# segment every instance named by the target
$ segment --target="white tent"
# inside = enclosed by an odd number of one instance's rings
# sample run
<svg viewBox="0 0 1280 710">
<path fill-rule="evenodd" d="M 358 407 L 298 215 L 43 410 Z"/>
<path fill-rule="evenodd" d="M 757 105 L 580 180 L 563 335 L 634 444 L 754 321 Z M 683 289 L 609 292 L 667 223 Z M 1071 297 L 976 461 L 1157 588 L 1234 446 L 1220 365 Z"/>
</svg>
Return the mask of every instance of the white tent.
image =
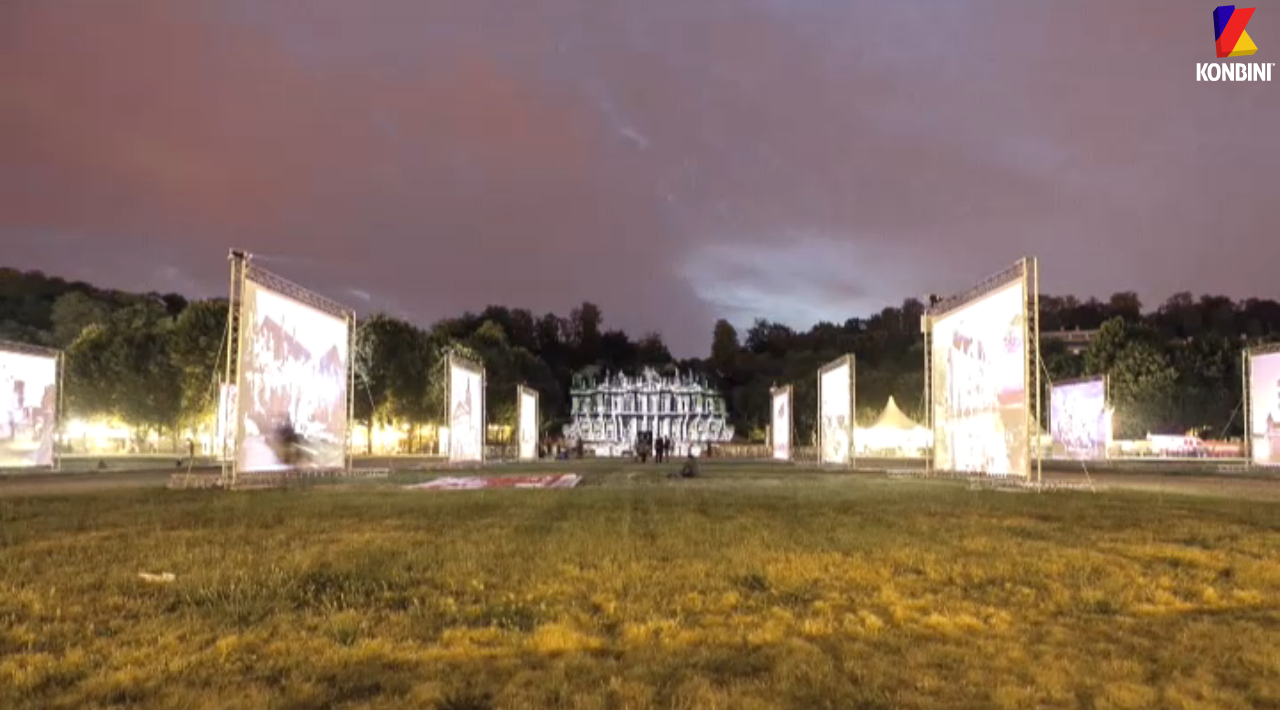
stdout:
<svg viewBox="0 0 1280 710">
<path fill-rule="evenodd" d="M 929 447 L 933 435 L 929 430 L 915 422 L 903 413 L 891 396 L 877 421 L 869 427 L 859 427 L 856 433 L 855 440 L 859 453 L 876 453 L 892 455 L 909 456 L 919 455 Z"/>
</svg>

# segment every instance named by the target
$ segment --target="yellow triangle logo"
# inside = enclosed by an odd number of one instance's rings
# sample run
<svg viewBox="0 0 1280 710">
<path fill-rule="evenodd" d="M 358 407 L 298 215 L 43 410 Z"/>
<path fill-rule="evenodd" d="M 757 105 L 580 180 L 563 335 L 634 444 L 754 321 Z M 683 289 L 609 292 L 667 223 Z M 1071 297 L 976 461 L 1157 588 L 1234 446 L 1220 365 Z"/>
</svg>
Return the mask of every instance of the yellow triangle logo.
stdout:
<svg viewBox="0 0 1280 710">
<path fill-rule="evenodd" d="M 1246 31 L 1243 31 L 1233 50 L 1228 56 L 1232 57 L 1241 56 L 1246 56 L 1255 54 L 1258 49 Z"/>
</svg>

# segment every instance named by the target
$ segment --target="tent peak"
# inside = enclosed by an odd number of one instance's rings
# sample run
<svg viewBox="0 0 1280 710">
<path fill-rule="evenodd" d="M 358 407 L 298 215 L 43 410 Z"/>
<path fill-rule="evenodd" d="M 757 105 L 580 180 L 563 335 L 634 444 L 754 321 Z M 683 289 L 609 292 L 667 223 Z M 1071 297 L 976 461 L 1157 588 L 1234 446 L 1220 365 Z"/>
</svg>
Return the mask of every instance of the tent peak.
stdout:
<svg viewBox="0 0 1280 710">
<path fill-rule="evenodd" d="M 882 413 L 871 428 L 878 429 L 915 430 L 923 428 L 901 411 L 892 395 L 890 396 Z"/>
</svg>

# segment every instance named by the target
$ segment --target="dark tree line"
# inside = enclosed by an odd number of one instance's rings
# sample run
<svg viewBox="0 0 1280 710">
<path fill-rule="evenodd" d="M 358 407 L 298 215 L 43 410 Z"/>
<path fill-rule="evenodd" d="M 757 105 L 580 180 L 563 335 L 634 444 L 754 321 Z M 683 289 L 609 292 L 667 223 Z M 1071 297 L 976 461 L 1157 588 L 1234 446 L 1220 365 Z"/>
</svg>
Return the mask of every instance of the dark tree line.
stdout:
<svg viewBox="0 0 1280 710">
<path fill-rule="evenodd" d="M 1120 292 L 1105 300 L 1045 295 L 1039 297 L 1042 364 L 1042 419 L 1047 425 L 1049 383 L 1093 375 L 1109 375 L 1117 438 L 1140 438 L 1149 433 L 1181 433 L 1194 430 L 1208 436 L 1239 436 L 1243 432 L 1241 350 L 1251 345 L 1280 339 L 1280 302 L 1253 298 L 1238 302 L 1222 296 L 1177 293 L 1153 310 L 1145 310 L 1135 292 Z M 796 429 L 802 438 L 812 435 L 816 413 L 816 371 L 820 366 L 847 352 L 855 354 L 859 423 L 871 423 L 892 395 L 907 414 L 923 421 L 923 338 L 919 326 L 924 304 L 912 299 L 867 318 L 853 318 L 840 325 L 821 323 L 801 333 L 780 324 L 758 319 L 742 339 L 730 323 L 720 321 L 715 327 L 709 364 L 728 394 L 737 425 L 759 437 L 768 422 L 768 391 L 773 384 L 794 386 Z M 1065 340 L 1053 336 L 1064 331 L 1096 331 L 1084 353 L 1073 354 Z"/>
<path fill-rule="evenodd" d="M 864 424 L 874 419 L 892 395 L 908 414 L 922 409 L 924 352 L 919 323 L 925 306 L 912 298 L 896 308 L 887 308 L 867 319 L 851 318 L 843 324 L 820 323 L 803 332 L 764 319 L 758 320 L 741 336 L 729 322 L 721 320 L 714 327 L 711 351 L 707 366 L 726 395 L 736 426 L 751 439 L 762 440 L 768 423 L 770 388 L 790 384 L 793 388 L 794 425 L 801 442 L 808 442 L 814 430 L 817 405 L 817 372 L 821 366 L 845 354 L 854 353 L 856 360 L 857 419 Z"/>
<path fill-rule="evenodd" d="M 816 372 L 822 365 L 848 352 L 856 355 L 859 422 L 871 422 L 892 395 L 907 414 L 921 419 L 923 406 L 922 302 L 911 299 L 866 318 L 851 318 L 842 324 L 820 323 L 805 331 L 761 319 L 742 332 L 726 321 L 715 323 L 707 358 L 676 361 L 656 332 L 637 338 L 607 326 L 600 308 L 585 302 L 566 316 L 495 306 L 423 327 L 381 314 L 361 319 L 357 334 L 355 407 L 358 422 L 420 425 L 442 417 L 445 358 L 451 351 L 480 361 L 486 368 L 489 421 L 512 423 L 515 417 L 515 385 L 522 382 L 540 391 L 544 426 L 554 432 L 568 420 L 568 389 L 574 373 L 589 370 L 634 371 L 644 366 L 699 372 L 722 388 L 737 431 L 751 439 L 762 440 L 768 419 L 770 387 L 791 383 L 795 391 L 796 428 L 803 440 L 812 433 L 816 408 Z M 67 355 L 66 400 L 74 417 L 114 416 L 139 431 L 176 432 L 214 415 L 225 344 L 226 299 L 190 301 L 176 294 L 128 294 L 29 272 L 0 268 L 0 338 L 65 349 Z M 1241 348 L 1280 338 L 1280 302 L 1179 293 L 1149 312 L 1133 293 L 1117 293 L 1107 300 L 1040 296 L 1041 335 L 1056 331 L 1098 331 L 1085 352 L 1073 355 L 1061 339 L 1041 338 L 1047 397 L 1047 382 L 1103 373 L 1110 377 L 1118 437 L 1142 437 L 1146 432 L 1200 430 L 1214 436 L 1240 432 Z"/>
<path fill-rule="evenodd" d="M 1139 438 L 1148 433 L 1181 433 L 1193 430 L 1210 437 L 1241 436 L 1244 428 L 1242 402 L 1242 351 L 1249 346 L 1280 339 L 1280 302 L 1253 298 L 1238 302 L 1222 296 L 1205 295 L 1198 298 L 1187 292 L 1175 294 L 1154 310 L 1145 312 L 1135 294 L 1119 293 L 1106 302 L 1041 297 L 1041 331 L 1081 329 L 1099 331 L 1084 354 L 1073 357 L 1060 340 L 1044 339 L 1041 353 L 1050 378 L 1058 380 L 1087 375 L 1107 375 L 1110 379 L 1110 398 L 1116 409 L 1115 430 L 1117 438 Z"/>
<path fill-rule="evenodd" d="M 0 338 L 62 349 L 66 352 L 65 400 L 72 417 L 116 417 L 142 437 L 153 431 L 173 436 L 216 415 L 218 385 L 225 367 L 227 300 L 219 299 L 190 301 L 175 294 L 127 294 L 29 272 L 0 269 Z M 539 390 L 543 421 L 549 431 L 567 422 L 567 391 L 573 373 L 590 367 L 633 370 L 645 365 L 666 366 L 675 362 L 657 332 L 633 340 L 623 331 L 606 328 L 599 307 L 586 302 L 564 317 L 496 306 L 443 321 L 426 328 L 378 313 L 358 321 L 355 356 L 356 385 L 352 395 L 357 421 L 371 427 L 375 423 L 419 425 L 442 418 L 447 354 L 456 353 L 484 364 L 486 371 L 486 409 L 490 423 L 515 423 L 517 383 Z"/>
</svg>

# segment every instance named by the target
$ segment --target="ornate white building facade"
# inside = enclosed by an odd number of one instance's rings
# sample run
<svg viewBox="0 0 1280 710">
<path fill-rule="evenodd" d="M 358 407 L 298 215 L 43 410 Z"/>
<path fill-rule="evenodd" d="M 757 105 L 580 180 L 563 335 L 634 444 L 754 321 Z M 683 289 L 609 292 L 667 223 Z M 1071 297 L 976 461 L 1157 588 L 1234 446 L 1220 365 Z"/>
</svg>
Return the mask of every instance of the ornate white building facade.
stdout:
<svg viewBox="0 0 1280 710">
<path fill-rule="evenodd" d="M 654 437 L 670 437 L 674 446 L 673 455 L 700 454 L 707 444 L 731 441 L 734 428 L 726 422 L 727 411 L 723 397 L 697 375 L 677 373 L 668 377 L 661 376 L 652 368 L 645 368 L 637 377 L 619 373 L 597 379 L 583 375 L 575 376 L 571 390 L 572 422 L 564 428 L 564 437 L 571 441 L 582 440 L 585 449 L 593 451 L 597 456 L 621 456 L 630 454 L 640 432 L 651 432 Z"/>
</svg>

